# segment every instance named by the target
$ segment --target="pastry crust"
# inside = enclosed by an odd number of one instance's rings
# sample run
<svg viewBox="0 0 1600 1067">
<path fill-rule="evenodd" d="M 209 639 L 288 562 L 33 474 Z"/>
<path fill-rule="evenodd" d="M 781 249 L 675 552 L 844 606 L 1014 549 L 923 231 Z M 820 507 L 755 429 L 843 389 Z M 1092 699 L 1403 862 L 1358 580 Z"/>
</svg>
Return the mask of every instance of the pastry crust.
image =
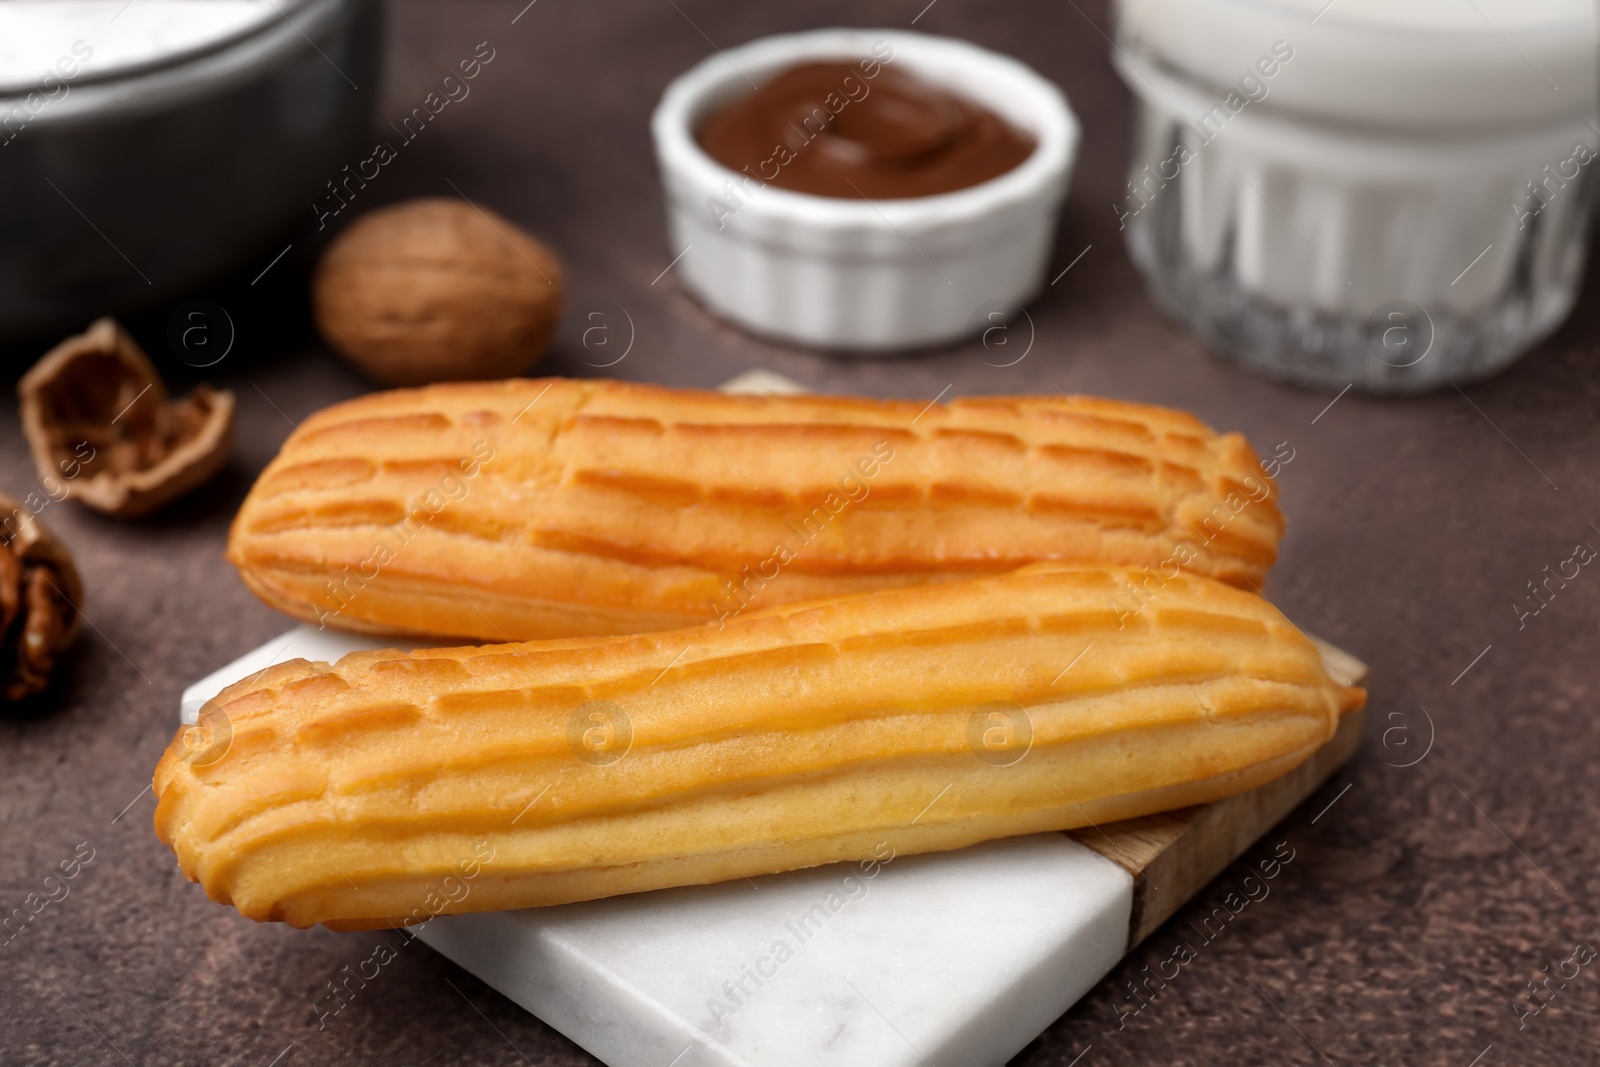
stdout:
<svg viewBox="0 0 1600 1067">
<path fill-rule="evenodd" d="M 501 641 L 641 631 L 691 625 L 793 601 L 998 573 L 1043 560 L 1184 570 L 1245 587 L 1262 583 L 1284 527 L 1274 487 L 1242 436 L 1216 433 L 1185 412 L 1092 398 L 1060 396 L 970 398 L 942 404 L 814 396 L 736 396 L 605 381 L 519 380 L 441 385 L 369 395 L 322 411 L 303 422 L 258 480 L 233 525 L 228 552 L 247 585 L 270 605 L 303 620 L 343 629 Z"/>
<path fill-rule="evenodd" d="M 1077 827 L 1215 800 L 1285 774 L 1333 734 L 1341 713 L 1362 706 L 1365 691 L 1330 679 L 1317 649 L 1264 599 L 1206 578 L 1183 575 L 1144 589 L 1143 607 L 1131 613 L 1116 606 L 1144 573 L 1040 564 L 1002 575 L 757 610 L 717 625 L 661 633 L 462 648 L 352 654 L 333 666 L 299 660 L 266 670 L 223 691 L 172 744 L 155 772 L 156 828 L 190 878 L 252 919 L 353 929 L 408 924 L 438 913 L 519 908 L 745 877 L 833 862 L 951 849 L 994 837 Z"/>
</svg>

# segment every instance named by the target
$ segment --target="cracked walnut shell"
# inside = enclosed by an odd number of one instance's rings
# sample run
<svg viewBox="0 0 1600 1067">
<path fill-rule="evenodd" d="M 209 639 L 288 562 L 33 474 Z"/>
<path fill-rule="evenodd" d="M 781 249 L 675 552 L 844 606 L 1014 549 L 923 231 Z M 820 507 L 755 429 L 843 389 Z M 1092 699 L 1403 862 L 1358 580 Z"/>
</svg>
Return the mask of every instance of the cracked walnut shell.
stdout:
<svg viewBox="0 0 1600 1067">
<path fill-rule="evenodd" d="M 145 515 L 206 482 L 226 464 L 231 445 L 234 395 L 202 384 L 186 397 L 172 400 L 154 365 L 130 335 L 110 318 L 101 318 L 84 333 L 62 341 L 23 376 L 18 386 L 23 426 L 39 475 L 47 487 L 70 482 L 70 495 L 96 510 L 122 517 Z"/>
<path fill-rule="evenodd" d="M 46 689 L 55 662 L 77 634 L 83 595 L 82 581 L 69 551 L 21 502 L 0 493 L 0 616 L 0 700 L 17 701 Z"/>
</svg>

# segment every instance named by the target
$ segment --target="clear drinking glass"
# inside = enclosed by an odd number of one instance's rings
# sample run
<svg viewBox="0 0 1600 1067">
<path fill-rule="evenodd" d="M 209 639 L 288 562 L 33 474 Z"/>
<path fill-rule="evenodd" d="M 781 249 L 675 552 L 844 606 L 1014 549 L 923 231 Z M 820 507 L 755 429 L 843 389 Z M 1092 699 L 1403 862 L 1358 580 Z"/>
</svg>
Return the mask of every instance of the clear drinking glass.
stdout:
<svg viewBox="0 0 1600 1067">
<path fill-rule="evenodd" d="M 1310 386 L 1407 393 L 1486 376 L 1507 365 L 1566 318 L 1579 288 L 1600 168 L 1600 124 L 1596 115 L 1597 19 L 1593 0 L 1477 0 L 1473 5 L 1401 0 L 1122 0 L 1115 62 L 1138 99 L 1138 123 L 1126 196 L 1115 205 L 1129 248 L 1157 301 L 1224 356 L 1270 375 Z"/>
</svg>

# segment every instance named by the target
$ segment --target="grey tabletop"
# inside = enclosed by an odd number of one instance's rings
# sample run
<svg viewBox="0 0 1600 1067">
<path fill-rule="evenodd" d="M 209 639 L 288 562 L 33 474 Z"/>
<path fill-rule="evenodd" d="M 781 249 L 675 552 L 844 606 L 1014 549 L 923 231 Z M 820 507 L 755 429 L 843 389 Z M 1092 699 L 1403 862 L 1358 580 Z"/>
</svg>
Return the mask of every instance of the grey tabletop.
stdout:
<svg viewBox="0 0 1600 1067">
<path fill-rule="evenodd" d="M 1290 528 L 1268 593 L 1296 621 L 1372 664 L 1369 732 L 1356 759 L 1018 1056 L 1016 1064 L 1278 1063 L 1591 1064 L 1600 1041 L 1600 968 L 1584 965 L 1533 1012 L 1527 984 L 1566 969 L 1580 942 L 1598 946 L 1600 753 L 1595 642 L 1600 578 L 1583 569 L 1536 614 L 1518 618 L 1532 582 L 1600 537 L 1596 284 L 1556 336 L 1496 380 L 1402 402 L 1290 389 L 1223 364 L 1150 303 L 1121 243 L 1114 210 L 1128 153 L 1131 101 L 1110 67 L 1104 3 L 896 3 L 715 6 L 703 0 L 393 3 L 379 120 L 406 112 L 456 60 L 487 39 L 498 55 L 471 90 L 360 194 L 357 208 L 458 188 L 552 242 L 568 265 L 572 305 L 542 372 L 597 375 L 577 324 L 588 310 L 625 308 L 636 335 L 630 352 L 607 375 L 707 387 L 751 367 L 774 369 L 818 390 L 912 397 L 1067 390 L 1180 406 L 1292 458 L 1278 475 Z M 239 443 L 222 479 L 153 519 L 123 523 L 55 502 L 42 515 L 75 550 L 88 586 L 87 627 L 56 689 L 36 706 L 0 717 L 0 907 L 16 908 L 62 860 L 93 858 L 0 954 L 0 1059 L 9 1064 L 589 1064 L 587 1054 L 427 948 L 407 948 L 337 1016 L 317 1022 L 325 984 L 399 934 L 340 934 L 249 923 L 187 884 L 151 830 L 150 770 L 172 733 L 179 693 L 186 684 L 286 629 L 286 621 L 253 599 L 220 556 L 232 511 L 297 419 L 368 388 L 305 329 L 305 284 L 321 236 L 308 226 L 261 287 L 218 285 L 239 325 L 239 351 L 206 373 L 239 395 Z M 1050 284 L 1002 355 L 971 342 L 912 359 L 852 363 L 760 342 L 708 316 L 675 281 L 646 120 L 665 82 L 712 50 L 772 32 L 838 24 L 907 26 L 961 36 L 1021 58 L 1063 86 L 1085 127 L 1081 156 L 1057 237 Z M 1114 1004 L 1280 840 L 1296 851 L 1267 898 L 1249 907 L 1120 1029 Z M 13 410 L 0 412 L 1 489 L 20 495 L 37 488 Z M 165 310 L 132 325 L 156 344 Z"/>
</svg>

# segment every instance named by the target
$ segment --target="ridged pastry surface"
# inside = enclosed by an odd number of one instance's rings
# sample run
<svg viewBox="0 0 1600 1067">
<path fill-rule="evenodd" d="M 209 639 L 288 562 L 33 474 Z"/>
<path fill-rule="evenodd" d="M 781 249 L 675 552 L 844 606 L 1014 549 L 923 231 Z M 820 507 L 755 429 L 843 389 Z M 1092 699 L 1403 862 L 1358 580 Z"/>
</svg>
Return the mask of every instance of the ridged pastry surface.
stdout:
<svg viewBox="0 0 1600 1067">
<path fill-rule="evenodd" d="M 298 427 L 252 489 L 233 526 L 228 553 L 248 585 L 270 605 L 297 617 L 337 628 L 503 641 L 672 628 L 798 600 L 996 573 L 1044 560 L 1094 564 L 1181 568 L 1239 585 L 1259 584 L 1274 561 L 1283 526 L 1274 487 L 1241 435 L 1216 433 L 1185 412 L 1079 396 L 990 397 L 931 404 L 822 396 L 754 397 L 593 380 L 522 380 L 449 384 L 369 395 L 319 412 Z"/>
<path fill-rule="evenodd" d="M 958 848 L 988 838 L 1089 825 L 1212 800 L 1256 786 L 1289 770 L 1332 735 L 1341 713 L 1360 706 L 1365 692 L 1331 680 L 1315 647 L 1264 599 L 1207 578 L 1183 576 L 1153 584 L 1143 570 L 1082 570 L 1045 563 L 1001 576 L 866 593 L 751 612 L 718 625 L 639 635 L 350 655 L 334 665 L 293 660 L 225 689 L 171 745 L 155 772 L 156 831 L 208 895 L 254 919 L 358 928 L 405 924 L 439 913 L 539 906 L 671 886 L 733 880 L 831 862 Z M 1143 606 L 1132 614 L 1111 605 L 1138 582 Z"/>
</svg>

